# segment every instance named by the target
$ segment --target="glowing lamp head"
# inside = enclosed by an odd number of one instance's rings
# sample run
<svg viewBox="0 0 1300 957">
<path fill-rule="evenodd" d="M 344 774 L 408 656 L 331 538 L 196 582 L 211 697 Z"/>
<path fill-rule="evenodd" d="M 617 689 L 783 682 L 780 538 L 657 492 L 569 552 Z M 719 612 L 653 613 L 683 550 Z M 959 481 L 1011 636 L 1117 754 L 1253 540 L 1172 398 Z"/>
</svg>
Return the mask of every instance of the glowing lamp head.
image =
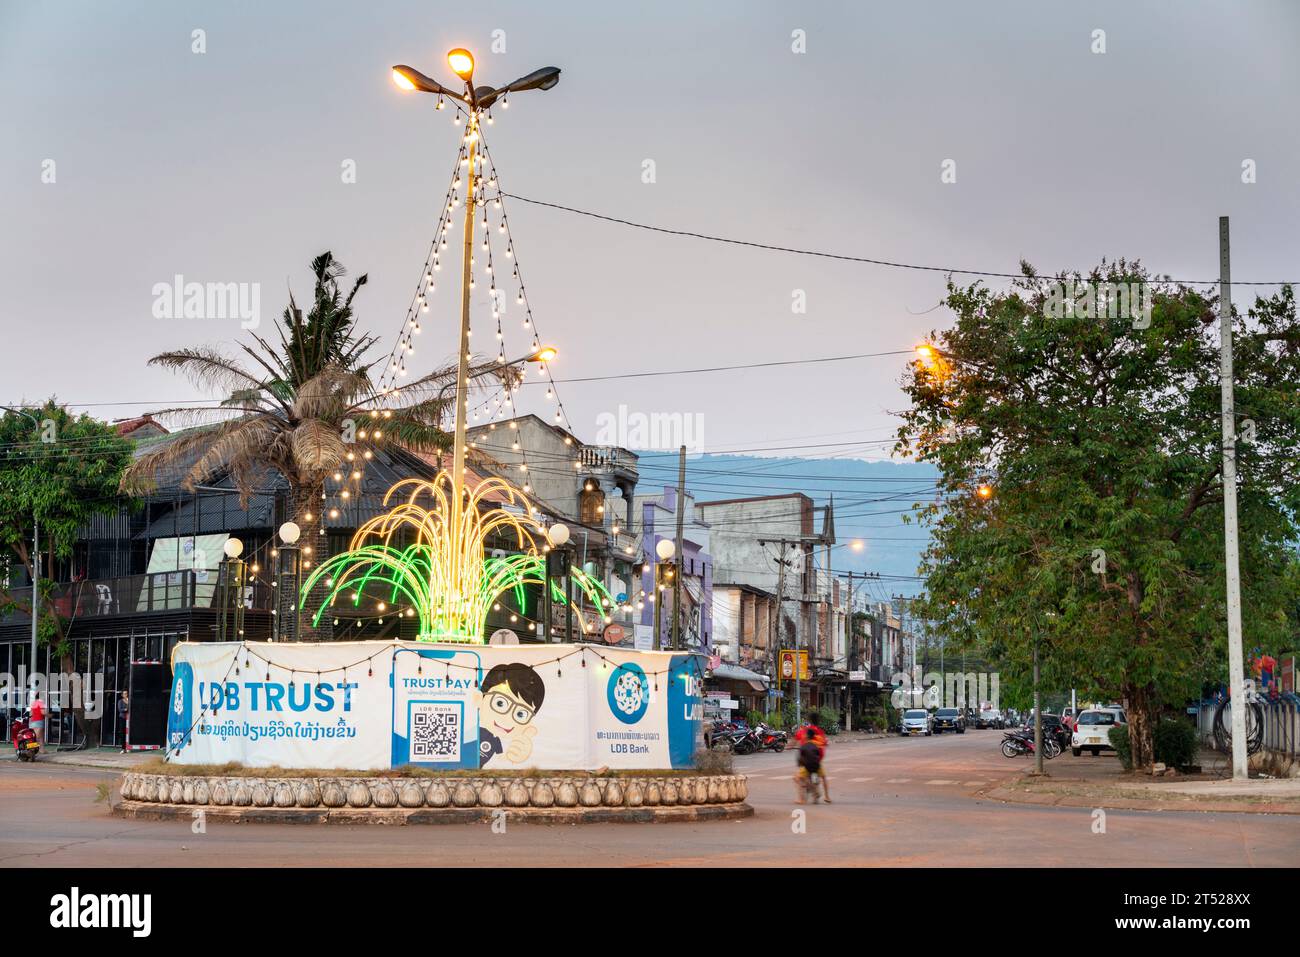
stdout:
<svg viewBox="0 0 1300 957">
<path fill-rule="evenodd" d="M 472 54 L 464 48 L 455 48 L 448 53 L 448 62 L 453 72 L 457 74 L 464 81 L 469 82 L 474 70 L 474 60 Z"/>
<path fill-rule="evenodd" d="M 547 537 L 552 546 L 558 547 L 562 546 L 568 542 L 570 535 L 570 531 L 568 527 L 561 523 L 557 523 L 550 528 L 547 533 Z"/>
<path fill-rule="evenodd" d="M 284 543 L 288 545 L 292 545 L 298 541 L 301 533 L 300 527 L 295 522 L 285 522 L 280 527 L 278 531 L 279 536 Z"/>
<path fill-rule="evenodd" d="M 244 547 L 242 541 L 237 538 L 231 537 L 225 544 L 223 548 L 226 556 L 231 559 L 237 559 L 242 552 Z"/>
<path fill-rule="evenodd" d="M 530 356 L 528 361 L 535 362 L 551 362 L 558 354 L 558 350 L 550 345 L 539 349 L 532 355 Z"/>
<path fill-rule="evenodd" d="M 670 561 L 673 557 L 675 553 L 675 545 L 673 541 L 669 539 L 663 539 L 657 543 L 655 551 L 658 558 L 662 561 Z"/>
<path fill-rule="evenodd" d="M 977 492 L 978 496 L 982 499 L 988 499 L 993 495 L 993 490 L 991 486 L 987 484 L 982 484 L 978 487 Z"/>
<path fill-rule="evenodd" d="M 396 86 L 405 91 L 413 91 L 417 89 L 415 83 L 400 69 L 394 68 L 392 71 L 392 78 Z"/>
</svg>

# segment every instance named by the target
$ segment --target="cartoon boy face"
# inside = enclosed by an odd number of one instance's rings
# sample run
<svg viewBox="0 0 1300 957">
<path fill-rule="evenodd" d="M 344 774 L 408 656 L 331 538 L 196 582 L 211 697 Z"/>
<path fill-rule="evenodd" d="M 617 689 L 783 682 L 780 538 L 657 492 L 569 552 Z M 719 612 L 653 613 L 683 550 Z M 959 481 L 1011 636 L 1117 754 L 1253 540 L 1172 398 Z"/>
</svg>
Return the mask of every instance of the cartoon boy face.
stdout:
<svg viewBox="0 0 1300 957">
<path fill-rule="evenodd" d="M 484 766 L 497 754 L 504 753 L 508 761 L 518 764 L 526 761 L 531 754 L 537 729 L 533 721 L 545 698 L 545 686 L 540 676 L 530 666 L 520 663 L 497 665 L 488 672 L 481 683 L 477 696 L 480 732 L 480 767 Z"/>
</svg>

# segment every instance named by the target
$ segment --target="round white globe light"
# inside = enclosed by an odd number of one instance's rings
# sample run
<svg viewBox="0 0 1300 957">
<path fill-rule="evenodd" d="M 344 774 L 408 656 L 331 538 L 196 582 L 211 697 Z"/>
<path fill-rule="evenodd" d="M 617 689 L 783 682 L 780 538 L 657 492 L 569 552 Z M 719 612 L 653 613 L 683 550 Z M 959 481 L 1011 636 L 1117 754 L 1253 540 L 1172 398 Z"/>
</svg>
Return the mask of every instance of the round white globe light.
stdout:
<svg viewBox="0 0 1300 957">
<path fill-rule="evenodd" d="M 236 559 L 242 554 L 243 548 L 243 542 L 237 538 L 232 537 L 224 544 L 224 552 L 227 557 L 231 559 Z"/>
<path fill-rule="evenodd" d="M 291 545 L 297 542 L 301 533 L 300 527 L 295 523 L 291 521 L 281 525 L 278 532 L 280 538 L 286 545 Z"/>
<path fill-rule="evenodd" d="M 668 561 L 672 559 L 675 553 L 675 545 L 673 541 L 668 539 L 663 539 L 657 543 L 655 551 L 658 557 L 661 561 Z"/>
<path fill-rule="evenodd" d="M 547 533 L 547 537 L 551 545 L 557 547 L 562 546 L 569 541 L 570 531 L 568 527 L 560 522 L 550 527 Z"/>
</svg>

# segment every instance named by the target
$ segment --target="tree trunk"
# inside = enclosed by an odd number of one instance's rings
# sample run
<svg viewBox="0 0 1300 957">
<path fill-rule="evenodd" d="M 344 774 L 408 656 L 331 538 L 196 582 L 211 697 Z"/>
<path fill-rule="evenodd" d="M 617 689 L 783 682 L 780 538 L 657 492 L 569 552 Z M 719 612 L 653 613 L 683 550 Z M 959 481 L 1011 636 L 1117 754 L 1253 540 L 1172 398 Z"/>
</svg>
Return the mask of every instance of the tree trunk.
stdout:
<svg viewBox="0 0 1300 957">
<path fill-rule="evenodd" d="M 301 594 L 301 586 L 319 564 L 329 557 L 328 536 L 320 533 L 324 530 L 323 500 L 324 478 L 299 483 L 291 492 L 291 518 L 300 528 L 297 557 L 300 567 L 297 583 L 298 595 L 291 583 L 281 585 L 280 614 L 296 615 L 298 641 L 324 641 L 333 639 L 332 617 L 327 611 L 320 616 L 319 625 L 313 625 L 313 618 L 326 602 L 328 591 L 324 579 L 318 581 L 309 594 Z M 286 577 L 292 582 L 292 567 L 287 562 L 282 566 Z M 280 557 L 285 558 L 287 554 L 283 550 Z"/>
<path fill-rule="evenodd" d="M 1141 686 L 1129 684 L 1124 685 L 1124 692 L 1129 704 L 1127 715 L 1129 722 L 1129 736 L 1132 766 L 1135 771 L 1149 770 L 1154 762 L 1153 739 L 1155 709 L 1156 705 L 1154 687 L 1149 683 Z"/>
</svg>

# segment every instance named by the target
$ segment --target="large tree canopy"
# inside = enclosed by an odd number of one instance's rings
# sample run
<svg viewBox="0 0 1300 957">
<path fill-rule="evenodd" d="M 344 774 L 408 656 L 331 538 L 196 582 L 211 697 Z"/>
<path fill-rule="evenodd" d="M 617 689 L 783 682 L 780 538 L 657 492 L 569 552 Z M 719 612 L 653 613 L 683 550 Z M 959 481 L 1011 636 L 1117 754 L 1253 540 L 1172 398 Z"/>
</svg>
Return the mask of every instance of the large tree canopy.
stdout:
<svg viewBox="0 0 1300 957">
<path fill-rule="evenodd" d="M 33 519 L 39 520 L 42 555 L 68 557 L 79 534 L 94 514 L 114 512 L 118 506 L 117 485 L 131 458 L 131 443 L 119 437 L 112 426 L 84 415 L 74 417 L 52 399 L 43 406 L 25 409 L 36 421 L 16 411 L 5 411 L 0 420 L 0 544 L 6 564 L 22 566 L 31 576 L 35 560 L 32 553 Z M 41 625 L 42 640 L 61 639 L 62 629 L 45 602 Z"/>
<path fill-rule="evenodd" d="M 923 564 L 930 596 L 928 612 L 941 632 L 960 642 L 967 621 L 1015 686 L 1025 680 L 1035 643 L 1041 650 L 1046 686 L 1073 684 L 1094 694 L 1127 698 L 1132 714 L 1135 764 L 1150 763 L 1151 723 L 1160 706 L 1197 694 L 1203 681 L 1226 679 L 1226 625 L 1217 300 L 1203 292 L 1152 279 L 1138 264 L 1120 261 L 1071 278 L 1073 286 L 1037 277 L 1029 266 L 1007 293 L 949 284 L 947 305 L 955 315 L 955 326 L 934 338 L 934 353 L 915 362 L 903 386 L 912 400 L 899 432 L 898 450 L 941 468 L 940 499 L 921 514 L 935 533 Z M 1292 289 L 1286 287 L 1235 318 L 1238 475 L 1245 647 L 1278 650 L 1297 635 L 1296 511 L 1300 503 L 1300 335 Z M 1143 287 L 1151 293 L 1149 314 L 1136 309 Z M 1136 293 L 1118 304 L 1117 290 Z"/>
</svg>

